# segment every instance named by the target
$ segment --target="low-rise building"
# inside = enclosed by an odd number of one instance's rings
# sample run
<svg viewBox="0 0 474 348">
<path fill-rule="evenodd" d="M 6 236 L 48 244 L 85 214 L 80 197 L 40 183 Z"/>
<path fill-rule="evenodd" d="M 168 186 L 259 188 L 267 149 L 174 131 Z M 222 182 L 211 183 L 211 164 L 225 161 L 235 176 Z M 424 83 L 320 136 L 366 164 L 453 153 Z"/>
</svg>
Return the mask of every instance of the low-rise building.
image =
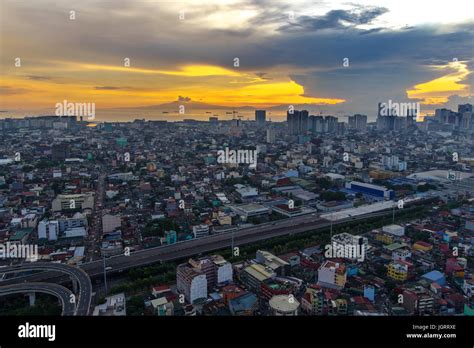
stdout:
<svg viewBox="0 0 474 348">
<path fill-rule="evenodd" d="M 209 226 L 205 224 L 203 224 L 199 225 L 193 226 L 193 230 L 194 238 L 199 238 L 204 237 L 209 235 Z"/>
<path fill-rule="evenodd" d="M 81 210 L 88 209 L 92 210 L 94 206 L 94 193 L 86 193 L 84 194 L 61 194 L 56 197 L 52 202 L 52 211 L 57 212 L 67 210 L 77 210 L 75 209 Z"/>
<path fill-rule="evenodd" d="M 275 274 L 264 266 L 259 264 L 252 264 L 252 265 L 245 267 L 242 272 L 240 277 L 242 282 L 246 285 L 248 289 L 256 293 L 260 293 L 261 284 L 266 280 L 271 278 L 275 276 Z"/>
<path fill-rule="evenodd" d="M 270 253 L 259 249 L 256 253 L 256 258 L 257 262 L 269 268 L 276 274 L 280 276 L 286 275 L 289 271 L 290 267 L 289 263 Z"/>
<path fill-rule="evenodd" d="M 126 301 L 124 292 L 116 295 L 110 296 L 105 298 L 106 302 L 95 307 L 94 309 L 93 316 L 126 316 Z"/>
<path fill-rule="evenodd" d="M 291 294 L 289 295 L 277 295 L 272 297 L 269 302 L 269 306 L 271 311 L 273 315 L 278 316 L 297 316 L 300 305 L 299 301 Z"/>
<path fill-rule="evenodd" d="M 154 313 L 155 315 L 160 316 L 173 316 L 174 314 L 174 307 L 173 302 L 169 302 L 166 297 L 159 297 L 161 298 L 154 299 L 150 301 L 152 308 L 153 306 Z"/>
<path fill-rule="evenodd" d="M 318 270 L 318 280 L 317 284 L 321 286 L 326 287 L 338 289 L 342 289 L 345 285 L 347 278 L 347 273 L 345 265 L 343 264 L 331 261 L 325 261 Z"/>
<path fill-rule="evenodd" d="M 406 262 L 399 260 L 395 261 L 392 261 L 389 265 L 387 271 L 387 276 L 397 281 L 406 281 L 408 277 L 408 271 L 409 266 Z"/>
</svg>

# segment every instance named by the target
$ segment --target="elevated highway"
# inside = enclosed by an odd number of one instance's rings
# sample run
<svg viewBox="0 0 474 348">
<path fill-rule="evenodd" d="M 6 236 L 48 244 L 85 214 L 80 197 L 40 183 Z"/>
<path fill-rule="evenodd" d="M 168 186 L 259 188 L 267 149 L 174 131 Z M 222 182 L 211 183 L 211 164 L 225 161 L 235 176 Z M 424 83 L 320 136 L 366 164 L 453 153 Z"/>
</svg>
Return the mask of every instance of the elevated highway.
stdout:
<svg viewBox="0 0 474 348">
<path fill-rule="evenodd" d="M 58 263 L 42 262 L 36 262 L 34 263 L 25 263 L 21 265 L 5 267 L 0 269 L 0 273 L 10 274 L 11 273 L 38 272 L 51 271 L 57 274 L 68 275 L 72 282 L 74 291 L 77 295 L 75 300 L 76 306 L 74 313 L 76 315 L 88 315 L 91 303 L 92 289 L 90 278 L 86 272 L 80 268 Z M 32 282 L 26 277 L 19 277 L 25 279 L 18 279 L 14 278 L 0 282 L 0 290 L 13 283 L 20 281 L 29 282 L 22 285 L 28 285 L 37 284 Z M 47 278 L 39 276 L 38 281 L 43 280 L 40 278 Z"/>
<path fill-rule="evenodd" d="M 38 282 L 36 283 L 24 283 L 8 285 L 0 287 L 0 296 L 6 296 L 16 294 L 33 294 L 38 292 L 43 293 L 49 294 L 57 297 L 61 301 L 62 305 L 62 316 L 70 316 L 75 315 L 76 309 L 76 304 L 71 302 L 71 298 L 73 295 L 72 291 L 60 285 L 51 283 Z"/>
</svg>

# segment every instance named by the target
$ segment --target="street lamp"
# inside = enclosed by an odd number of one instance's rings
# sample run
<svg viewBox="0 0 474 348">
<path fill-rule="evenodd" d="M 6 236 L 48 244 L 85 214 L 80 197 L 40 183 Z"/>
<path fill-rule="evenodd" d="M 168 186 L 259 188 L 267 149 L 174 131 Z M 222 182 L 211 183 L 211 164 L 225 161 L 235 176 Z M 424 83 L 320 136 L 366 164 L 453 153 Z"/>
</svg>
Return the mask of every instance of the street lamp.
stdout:
<svg viewBox="0 0 474 348">
<path fill-rule="evenodd" d="M 104 254 L 103 256 L 103 267 L 104 281 L 105 291 L 105 295 L 106 297 L 108 290 L 107 291 L 107 286 L 106 269 L 106 258 Z"/>
</svg>

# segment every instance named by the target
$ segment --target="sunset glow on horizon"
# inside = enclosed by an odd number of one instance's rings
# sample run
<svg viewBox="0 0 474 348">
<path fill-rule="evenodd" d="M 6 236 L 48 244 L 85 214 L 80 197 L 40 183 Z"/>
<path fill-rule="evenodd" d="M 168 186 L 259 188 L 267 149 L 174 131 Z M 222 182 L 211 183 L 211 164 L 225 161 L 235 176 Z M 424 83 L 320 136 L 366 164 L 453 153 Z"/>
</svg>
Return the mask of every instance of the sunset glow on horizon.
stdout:
<svg viewBox="0 0 474 348">
<path fill-rule="evenodd" d="M 1 31 L 2 50 L 0 92 L 0 109 L 8 114 L 20 110 L 51 109 L 58 100 L 92 101 L 102 108 L 137 108 L 174 102 L 181 96 L 187 101 L 232 107 L 248 106 L 261 107 L 304 104 L 325 106 L 325 110 L 343 113 L 370 112 L 377 103 L 366 99 L 382 100 L 402 98 L 421 102 L 424 110 L 443 105 L 454 95 L 461 98 L 471 97 L 472 62 L 463 50 L 456 52 L 459 61 L 437 57 L 435 63 L 417 58 L 406 59 L 402 46 L 411 45 L 410 35 L 425 35 L 433 48 L 447 34 L 452 42 L 457 25 L 469 25 L 464 18 L 455 23 L 454 17 L 435 30 L 419 21 L 412 29 L 403 29 L 393 16 L 400 11 L 395 2 L 387 1 L 385 7 L 351 5 L 337 2 L 330 6 L 325 4 L 313 9 L 309 3 L 302 1 L 299 8 L 281 0 L 281 13 L 268 13 L 264 7 L 239 1 L 216 3 L 211 2 L 198 6 L 165 6 L 159 2 L 140 2 L 120 1 L 125 9 L 110 9 L 105 18 L 100 17 L 101 6 L 93 2 L 76 6 L 77 19 L 70 20 L 69 8 L 51 5 L 49 0 L 36 4 L 6 0 L 3 4 Z M 389 43 L 401 47 L 391 55 L 370 52 L 377 41 L 388 47 L 379 50 L 390 50 Z M 349 43 L 351 34 L 361 37 L 360 47 Z M 406 67 L 383 69 L 398 62 L 408 63 Z M 427 17 L 440 11 L 440 7 L 427 8 Z M 459 34 L 459 48 L 466 44 L 464 35 Z M 348 67 L 341 64 L 344 57 L 349 59 Z M 17 58 L 21 59 L 21 66 L 15 66 Z M 96 6 L 97 13 L 91 11 L 90 6 Z"/>
</svg>

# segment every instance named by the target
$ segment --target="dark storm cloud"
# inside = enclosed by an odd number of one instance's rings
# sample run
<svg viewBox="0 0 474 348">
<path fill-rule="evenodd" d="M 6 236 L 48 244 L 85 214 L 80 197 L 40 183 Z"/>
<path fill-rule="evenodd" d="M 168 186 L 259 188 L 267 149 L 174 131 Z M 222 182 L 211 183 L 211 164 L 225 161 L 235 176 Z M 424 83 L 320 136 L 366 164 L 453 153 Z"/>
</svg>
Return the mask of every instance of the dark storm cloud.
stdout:
<svg viewBox="0 0 474 348">
<path fill-rule="evenodd" d="M 375 62 L 395 62 L 406 65 L 421 65 L 429 61 L 446 63 L 457 57 L 459 61 L 472 59 L 472 37 L 470 33 L 474 29 L 472 24 L 465 24 L 457 27 L 454 32 L 444 33 L 437 33 L 436 28 L 422 27 L 408 31 L 382 31 L 361 36 L 362 30 L 357 29 L 325 33 L 326 34 L 310 33 L 298 34 L 290 33 L 264 43 L 257 48 L 249 47 L 241 54 L 242 60 L 251 60 L 252 68 L 257 68 L 269 65 L 293 64 L 298 67 L 338 68 L 343 57 L 349 57 L 352 62 L 359 64 L 371 64 Z M 244 53 L 248 52 L 249 58 Z"/>
<path fill-rule="evenodd" d="M 298 20 L 294 23 L 290 22 L 290 23 L 281 27 L 280 30 L 287 30 L 292 29 L 308 31 L 309 30 L 334 29 L 345 29 L 359 25 L 366 24 L 370 24 L 375 19 L 388 11 L 388 9 L 381 7 L 373 7 L 375 8 L 370 8 L 359 11 L 343 10 L 332 10 L 322 16 L 304 16 L 298 17 Z"/>
<path fill-rule="evenodd" d="M 140 7 L 129 1 L 120 1 L 120 6 L 111 6 L 109 2 L 85 2 L 95 10 L 92 12 L 90 7 L 78 8 L 76 22 L 70 21 L 60 33 L 53 23 L 63 17 L 66 9 L 44 6 L 37 12 L 28 12 L 27 18 L 24 11 L 14 11 L 17 21 L 25 24 L 17 30 L 27 30 L 36 43 L 50 40 L 52 36 L 58 49 L 43 56 L 44 59 L 61 59 L 77 61 L 79 56 L 83 62 L 112 65 L 122 62 L 124 57 L 131 57 L 132 65 L 147 68 L 159 68 L 171 65 L 192 63 L 209 64 L 231 67 L 234 57 L 239 57 L 242 70 L 258 70 L 278 65 L 293 65 L 297 68 L 309 68 L 328 69 L 337 67 L 343 57 L 353 58 L 354 62 L 369 64 L 385 60 L 396 61 L 405 64 L 418 65 L 427 60 L 447 61 L 456 56 L 460 60 L 472 59 L 472 23 L 460 26 L 447 33 L 437 33 L 438 27 L 420 27 L 410 30 L 386 30 L 376 29 L 364 30 L 353 27 L 359 24 L 368 23 L 385 12 L 386 8 L 371 8 L 354 12 L 343 10 L 334 10 L 321 17 L 296 16 L 295 20 L 304 30 L 279 30 L 277 35 L 266 37 L 259 33 L 262 20 L 278 25 L 287 25 L 287 13 L 292 7 L 288 4 L 273 6 L 271 1 L 260 3 L 262 11 L 253 21 L 250 27 L 231 29 L 200 28 L 191 22 L 179 22 L 177 15 L 164 13 L 150 3 L 140 3 Z M 319 32 L 313 28 L 340 28 L 342 20 L 352 24 L 343 30 L 326 30 Z"/>
<path fill-rule="evenodd" d="M 195 21 L 201 15 L 212 14 L 216 7 L 203 5 L 202 11 L 190 5 L 185 6 L 187 20 L 179 22 L 177 12 L 169 11 L 158 2 L 108 1 L 85 1 L 75 3 L 76 21 L 68 21 L 69 6 L 54 2 L 40 1 L 43 5 L 36 8 L 29 2 L 6 1 L 5 33 L 23 39 L 28 49 L 13 56 L 36 52 L 38 61 L 56 60 L 109 65 L 121 64 L 124 57 L 130 57 L 133 67 L 153 69 L 170 68 L 185 64 L 206 64 L 232 68 L 234 56 L 240 59 L 240 69 L 266 78 L 265 71 L 283 66 L 287 74 L 304 87 L 306 96 L 338 98 L 346 99 L 347 103 L 333 107 L 336 112 L 371 113 L 376 107 L 376 100 L 406 98 L 406 91 L 415 85 L 441 76 L 446 73 L 431 69 L 428 65 L 444 65 L 456 58 L 460 61 L 468 61 L 468 67 L 472 72 L 472 47 L 474 27 L 473 22 L 447 26 L 409 26 L 396 30 L 379 26 L 369 29 L 360 29 L 361 25 L 373 24 L 377 18 L 387 12 L 386 8 L 355 5 L 352 10 L 333 9 L 321 16 L 300 15 L 292 3 L 282 4 L 267 0 L 244 1 L 242 5 L 258 9 L 258 15 L 249 21 L 249 26 L 221 29 L 212 26 L 198 25 Z M 266 25 L 274 25 L 275 31 L 270 35 L 261 29 Z M 295 11 L 295 21 L 289 21 L 288 11 Z M 349 58 L 349 68 L 342 67 L 343 58 Z M 464 81 L 472 86 L 472 74 Z M 103 86 L 102 89 L 119 89 L 112 86 Z M 62 22 L 60 32 L 57 24 Z"/>
</svg>

